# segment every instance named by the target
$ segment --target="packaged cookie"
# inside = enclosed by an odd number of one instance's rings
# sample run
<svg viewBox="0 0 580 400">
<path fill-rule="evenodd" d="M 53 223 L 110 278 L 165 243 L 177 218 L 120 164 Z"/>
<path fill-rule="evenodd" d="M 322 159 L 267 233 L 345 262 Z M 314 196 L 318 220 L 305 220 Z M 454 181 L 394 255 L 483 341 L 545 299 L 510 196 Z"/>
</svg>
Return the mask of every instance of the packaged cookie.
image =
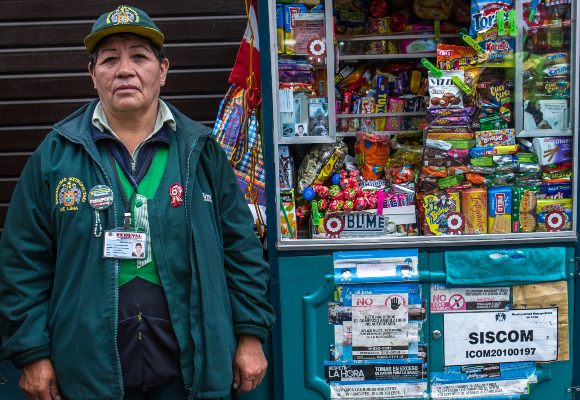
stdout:
<svg viewBox="0 0 580 400">
<path fill-rule="evenodd" d="M 516 233 L 523 232 L 534 232 L 536 228 L 536 217 L 537 195 L 539 191 L 539 186 L 515 186 L 512 188 L 513 196 L 512 219 L 512 232 Z"/>
<path fill-rule="evenodd" d="M 488 208 L 487 197 L 487 189 L 483 188 L 473 188 L 462 191 L 462 196 L 461 211 L 465 218 L 465 223 L 464 234 L 485 234 L 488 232 L 487 221 Z"/>
<path fill-rule="evenodd" d="M 464 82 L 465 75 L 463 70 L 455 70 L 451 71 L 442 71 L 442 77 L 435 77 L 430 71 L 428 76 L 429 86 L 429 91 L 430 97 L 429 108 L 464 108 L 463 101 L 463 93 L 459 87 L 452 82 L 452 77 L 456 76 Z"/>
<path fill-rule="evenodd" d="M 497 186 L 488 188 L 488 205 L 489 209 L 488 222 L 488 232 L 491 233 L 502 234 L 511 233 L 512 192 L 512 187 L 508 186 Z"/>
</svg>

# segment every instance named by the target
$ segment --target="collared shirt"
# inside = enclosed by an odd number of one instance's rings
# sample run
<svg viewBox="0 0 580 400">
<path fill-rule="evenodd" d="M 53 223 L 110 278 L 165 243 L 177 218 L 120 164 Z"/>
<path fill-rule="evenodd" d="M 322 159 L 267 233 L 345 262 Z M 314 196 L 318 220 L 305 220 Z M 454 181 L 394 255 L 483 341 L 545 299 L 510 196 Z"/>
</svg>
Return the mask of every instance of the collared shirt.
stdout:
<svg viewBox="0 0 580 400">
<path fill-rule="evenodd" d="M 155 154 L 158 145 L 162 143 L 169 146 L 171 141 L 170 134 L 170 129 L 176 131 L 176 123 L 172 113 L 166 103 L 159 99 L 159 106 L 156 121 L 152 132 L 140 143 L 131 155 L 126 147 L 115 132 L 111 128 L 109 124 L 101 102 L 98 102 L 93 112 L 92 121 L 92 132 L 95 143 L 106 142 L 111 153 L 131 182 L 133 186 L 137 185 L 146 173 L 152 159 Z"/>
</svg>

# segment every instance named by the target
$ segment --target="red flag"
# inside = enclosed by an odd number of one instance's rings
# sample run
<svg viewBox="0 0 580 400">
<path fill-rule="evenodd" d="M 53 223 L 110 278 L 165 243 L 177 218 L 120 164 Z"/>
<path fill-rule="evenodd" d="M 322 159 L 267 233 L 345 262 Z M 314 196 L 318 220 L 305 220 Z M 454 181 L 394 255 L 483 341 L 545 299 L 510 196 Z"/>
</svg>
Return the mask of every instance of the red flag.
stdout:
<svg viewBox="0 0 580 400">
<path fill-rule="evenodd" d="M 237 55 L 236 60 L 229 78 L 229 82 L 248 90 L 247 97 L 248 105 L 250 109 L 254 109 L 260 102 L 260 67 L 259 48 L 258 25 L 257 0 L 246 0 L 249 6 L 247 10 L 249 14 L 248 19 L 248 24 Z M 250 82 L 251 87 L 248 89 L 248 78 L 252 75 Z M 250 67 L 250 57 L 251 59 L 251 70 Z M 251 45 L 252 41 L 253 36 L 253 46 Z"/>
</svg>

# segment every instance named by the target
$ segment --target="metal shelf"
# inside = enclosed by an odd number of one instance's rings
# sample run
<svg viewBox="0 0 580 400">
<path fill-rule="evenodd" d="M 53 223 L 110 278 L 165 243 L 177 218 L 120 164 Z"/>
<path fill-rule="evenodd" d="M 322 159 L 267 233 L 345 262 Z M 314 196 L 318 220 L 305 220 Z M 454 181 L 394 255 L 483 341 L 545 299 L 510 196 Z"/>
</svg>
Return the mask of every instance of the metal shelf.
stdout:
<svg viewBox="0 0 580 400">
<path fill-rule="evenodd" d="M 572 136 L 573 134 L 571 129 L 535 129 L 533 130 L 523 130 L 516 136 L 519 138 L 540 137 L 561 136 Z"/>
<path fill-rule="evenodd" d="M 423 131 L 417 130 L 394 130 L 392 131 L 373 131 L 374 133 L 381 134 L 388 134 L 392 135 L 403 134 L 413 134 L 420 133 Z M 348 131 L 350 132 L 338 132 L 337 130 L 336 135 L 338 137 L 354 137 L 356 136 L 356 132 Z"/>
<path fill-rule="evenodd" d="M 361 55 L 339 55 L 339 61 L 348 61 L 371 60 L 390 60 L 411 59 L 432 58 L 437 56 L 436 52 L 431 53 L 423 53 L 401 54 L 383 54 Z"/>
<path fill-rule="evenodd" d="M 363 118 L 370 118 L 391 117 L 395 117 L 426 116 L 426 111 L 422 111 L 420 112 L 398 112 L 376 113 L 366 113 L 344 114 L 337 114 L 337 119 Z"/>
<path fill-rule="evenodd" d="M 368 41 L 385 40 L 396 40 L 419 39 L 435 39 L 435 34 L 431 33 L 422 33 L 407 34 L 404 33 L 400 34 L 365 35 L 336 35 L 336 40 L 339 42 Z M 458 36 L 455 34 L 442 34 L 438 37 L 443 38 L 454 38 Z"/>
<path fill-rule="evenodd" d="M 500 234 L 470 235 L 413 236 L 397 236 L 378 238 L 367 237 L 361 238 L 337 239 L 283 239 L 277 241 L 276 246 L 279 251 L 321 250 L 332 251 L 354 249 L 406 248 L 408 247 L 427 248 L 456 246 L 460 247 L 467 246 L 473 247 L 478 246 L 501 245 L 507 246 L 521 244 L 553 243 L 562 242 L 574 242 L 578 238 L 575 232 L 571 231 L 547 232 Z"/>
</svg>

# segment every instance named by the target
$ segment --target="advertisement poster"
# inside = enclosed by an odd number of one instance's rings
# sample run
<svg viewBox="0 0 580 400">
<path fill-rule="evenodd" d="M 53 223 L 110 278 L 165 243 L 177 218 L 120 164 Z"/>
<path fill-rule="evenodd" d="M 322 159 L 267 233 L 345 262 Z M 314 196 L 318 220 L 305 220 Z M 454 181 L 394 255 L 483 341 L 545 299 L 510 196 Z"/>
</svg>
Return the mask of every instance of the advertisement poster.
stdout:
<svg viewBox="0 0 580 400">
<path fill-rule="evenodd" d="M 366 360 L 396 358 L 404 358 L 408 356 L 409 342 L 409 323 L 408 319 L 409 309 L 408 293 L 390 293 L 388 294 L 353 294 L 352 299 L 352 360 Z"/>
<path fill-rule="evenodd" d="M 388 380 L 398 380 L 421 379 L 426 378 L 426 372 L 424 368 L 423 360 L 418 358 L 411 358 L 402 360 L 392 360 L 361 364 L 351 362 L 347 363 L 339 362 L 325 362 L 325 378 L 327 382 L 347 382 L 377 380 L 383 381 Z"/>
<path fill-rule="evenodd" d="M 453 288 L 438 284 L 431 285 L 431 313 L 478 311 L 491 310 L 504 310 L 510 303 L 510 297 L 511 289 L 508 287 L 483 287 L 461 288 Z"/>
<path fill-rule="evenodd" d="M 543 362 L 556 360 L 558 356 L 558 308 L 553 308 L 540 309 L 514 310 L 506 312 L 484 312 L 456 313 L 444 314 L 444 357 L 446 366 L 531 361 Z"/>
</svg>

